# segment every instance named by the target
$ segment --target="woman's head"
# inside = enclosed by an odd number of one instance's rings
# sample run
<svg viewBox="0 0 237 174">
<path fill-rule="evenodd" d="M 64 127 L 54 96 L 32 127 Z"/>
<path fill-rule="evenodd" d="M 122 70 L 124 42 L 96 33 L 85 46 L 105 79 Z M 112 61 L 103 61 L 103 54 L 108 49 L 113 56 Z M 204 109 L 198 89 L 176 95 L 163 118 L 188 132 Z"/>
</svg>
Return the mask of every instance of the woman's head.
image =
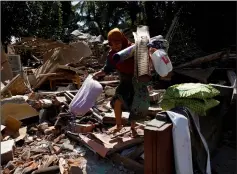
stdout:
<svg viewBox="0 0 237 174">
<path fill-rule="evenodd" d="M 129 43 L 129 42 L 122 32 L 117 28 L 115 28 L 111 30 L 108 34 L 108 41 L 111 48 L 113 50 L 117 52 L 127 47 Z"/>
</svg>

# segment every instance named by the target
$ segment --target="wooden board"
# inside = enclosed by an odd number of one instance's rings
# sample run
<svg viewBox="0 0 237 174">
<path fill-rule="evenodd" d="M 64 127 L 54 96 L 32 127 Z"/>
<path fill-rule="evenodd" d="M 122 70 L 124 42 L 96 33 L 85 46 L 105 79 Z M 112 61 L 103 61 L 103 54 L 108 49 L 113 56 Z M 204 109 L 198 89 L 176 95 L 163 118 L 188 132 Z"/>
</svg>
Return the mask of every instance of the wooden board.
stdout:
<svg viewBox="0 0 237 174">
<path fill-rule="evenodd" d="M 121 156 L 120 154 L 116 153 L 114 154 L 112 154 L 110 158 L 113 161 L 118 164 L 121 165 L 121 164 L 125 166 L 123 167 L 125 167 L 133 171 L 137 174 L 143 174 L 144 172 L 144 166 L 141 164 L 129 158 Z"/>
<path fill-rule="evenodd" d="M 39 77 L 40 74 L 44 74 L 51 73 L 55 72 L 58 68 L 62 68 L 62 66 L 67 67 L 69 67 L 71 70 L 75 68 L 67 66 L 63 66 L 69 63 L 77 63 L 81 57 L 87 57 L 91 55 L 92 53 L 89 47 L 83 42 L 76 42 L 66 48 L 57 48 L 53 49 L 50 53 L 47 53 L 50 55 L 44 55 L 49 57 L 45 63 L 35 71 L 35 75 L 37 80 L 37 82 L 34 86 L 34 88 L 38 88 L 47 78 L 48 77 Z"/>
<path fill-rule="evenodd" d="M 22 95 L 26 94 L 29 90 L 27 86 L 26 85 L 24 80 L 20 74 L 19 74 L 11 80 L 10 83 L 5 86 L 1 91 L 3 93 L 7 91 L 10 91 L 12 95 Z"/>
</svg>

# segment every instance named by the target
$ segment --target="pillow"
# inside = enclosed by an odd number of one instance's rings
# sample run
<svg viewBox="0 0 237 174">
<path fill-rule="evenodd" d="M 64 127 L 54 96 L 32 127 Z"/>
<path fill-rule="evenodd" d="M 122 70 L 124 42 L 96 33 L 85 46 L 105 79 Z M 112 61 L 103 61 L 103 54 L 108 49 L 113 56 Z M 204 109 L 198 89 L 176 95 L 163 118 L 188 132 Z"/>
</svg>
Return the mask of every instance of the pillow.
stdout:
<svg viewBox="0 0 237 174">
<path fill-rule="evenodd" d="M 167 89 L 164 95 L 164 99 L 175 98 L 188 98 L 205 99 L 212 98 L 220 94 L 220 92 L 216 89 L 210 85 L 206 84 L 196 83 L 182 83 L 184 84 L 179 84 L 171 86 Z"/>
<path fill-rule="evenodd" d="M 206 111 L 218 105 L 220 102 L 214 99 L 203 99 L 205 100 L 197 99 L 179 98 L 175 99 L 163 99 L 161 103 L 161 108 L 164 110 L 169 110 L 176 107 L 183 106 L 187 107 L 188 108 L 192 111 L 196 113 L 200 116 L 206 116 Z"/>
</svg>

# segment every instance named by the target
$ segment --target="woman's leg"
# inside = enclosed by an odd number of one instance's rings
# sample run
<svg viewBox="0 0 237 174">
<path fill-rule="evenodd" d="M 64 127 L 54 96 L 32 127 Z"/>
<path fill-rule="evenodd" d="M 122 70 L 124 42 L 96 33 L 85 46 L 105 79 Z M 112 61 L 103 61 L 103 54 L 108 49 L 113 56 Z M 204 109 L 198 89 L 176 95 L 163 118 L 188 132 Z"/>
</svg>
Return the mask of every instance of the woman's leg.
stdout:
<svg viewBox="0 0 237 174">
<path fill-rule="evenodd" d="M 136 137 L 138 134 L 135 128 L 136 126 L 136 121 L 131 121 L 131 125 L 132 137 Z"/>
<path fill-rule="evenodd" d="M 142 120 L 146 117 L 150 103 L 149 93 L 147 87 L 147 83 L 139 82 L 135 79 L 133 79 L 134 94 L 133 101 L 130 113 L 129 118 L 131 124 L 131 128 L 132 134 L 133 136 L 137 136 L 137 133 L 135 128 L 136 126 L 136 120 Z"/>
<path fill-rule="evenodd" d="M 114 108 L 113 106 L 115 115 L 116 122 L 116 126 L 113 127 L 109 129 L 109 133 L 114 133 L 119 132 L 122 128 L 122 102 L 118 99 L 116 99 L 114 103 Z"/>
<path fill-rule="evenodd" d="M 119 131 L 122 127 L 122 103 L 118 98 L 115 102 L 114 108 L 116 123 L 117 129 L 119 129 Z"/>
<path fill-rule="evenodd" d="M 111 107 L 114 109 L 116 121 L 116 126 L 110 129 L 109 132 L 113 131 L 114 132 L 121 130 L 122 126 L 122 110 L 128 111 L 130 106 L 132 105 L 132 102 L 134 94 L 132 81 L 132 77 L 120 73 L 120 83 L 116 89 L 115 95 L 111 101 Z"/>
</svg>

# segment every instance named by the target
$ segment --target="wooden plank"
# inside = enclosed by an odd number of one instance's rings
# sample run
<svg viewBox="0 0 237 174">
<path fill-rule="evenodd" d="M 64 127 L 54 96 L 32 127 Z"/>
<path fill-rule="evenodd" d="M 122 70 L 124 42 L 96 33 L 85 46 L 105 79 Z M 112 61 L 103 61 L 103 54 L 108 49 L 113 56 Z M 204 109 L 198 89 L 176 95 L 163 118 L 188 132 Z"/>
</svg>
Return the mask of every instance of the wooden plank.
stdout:
<svg viewBox="0 0 237 174">
<path fill-rule="evenodd" d="M 120 165 L 122 164 L 125 167 L 133 171 L 138 174 L 143 174 L 144 172 L 144 166 L 141 164 L 133 160 L 126 157 L 124 157 L 117 153 L 113 154 L 110 157 L 111 160 Z"/>
<path fill-rule="evenodd" d="M 185 67 L 199 64 L 210 61 L 215 60 L 221 58 L 221 56 L 222 56 L 224 52 L 219 52 L 209 55 L 203 57 L 197 58 L 191 61 L 180 65 L 174 68 L 175 69 L 181 68 Z"/>
<path fill-rule="evenodd" d="M 127 156 L 129 158 L 133 160 L 134 160 L 140 156 L 144 151 L 144 144 L 140 144 L 142 145 L 138 145 L 136 149 Z"/>
<path fill-rule="evenodd" d="M 65 92 L 76 93 L 79 91 L 77 90 L 72 90 L 58 91 L 40 91 L 39 89 L 38 93 L 41 95 L 57 95 L 65 93 Z"/>
<path fill-rule="evenodd" d="M 100 84 L 105 85 L 114 84 L 115 83 L 119 83 L 119 80 L 114 80 L 110 81 L 99 81 Z"/>
<path fill-rule="evenodd" d="M 20 74 L 19 74 L 11 80 L 10 83 L 9 83 L 0 91 L 3 93 L 7 91 L 10 91 L 12 95 L 23 95 L 28 91 L 30 90 L 26 85 L 24 80 Z"/>
</svg>

